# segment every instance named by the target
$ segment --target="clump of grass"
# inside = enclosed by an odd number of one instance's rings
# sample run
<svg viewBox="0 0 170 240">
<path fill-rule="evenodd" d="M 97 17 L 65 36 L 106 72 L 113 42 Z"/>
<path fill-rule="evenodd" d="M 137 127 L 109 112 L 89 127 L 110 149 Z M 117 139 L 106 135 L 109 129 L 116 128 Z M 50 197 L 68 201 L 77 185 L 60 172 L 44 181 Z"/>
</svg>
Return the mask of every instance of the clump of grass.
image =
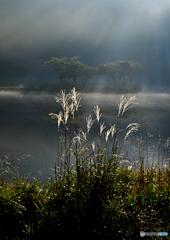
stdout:
<svg viewBox="0 0 170 240">
<path fill-rule="evenodd" d="M 18 166 L 24 165 L 27 160 L 28 157 L 32 157 L 28 154 L 24 154 L 20 156 L 13 156 L 10 154 L 6 155 L 4 155 L 0 156 L 0 180 L 3 181 L 3 179 L 10 179 L 19 174 L 20 174 L 20 167 Z"/>
<path fill-rule="evenodd" d="M 91 113 L 86 119 L 87 126 L 85 131 L 82 130 L 80 124 L 78 124 L 78 115 L 77 111 L 80 106 L 80 102 L 81 98 L 79 97 L 80 93 L 79 93 L 73 88 L 70 93 L 66 94 L 62 89 L 59 94 L 55 97 L 57 103 L 59 103 L 61 107 L 59 114 L 54 113 L 50 113 L 51 118 L 58 120 L 58 132 L 59 130 L 58 139 L 58 159 L 55 170 L 59 168 L 59 172 L 64 170 L 68 174 L 70 167 L 70 160 L 76 158 L 76 168 L 78 169 L 81 160 L 88 165 L 85 167 L 89 167 L 89 160 L 95 162 L 101 160 L 101 162 L 110 159 L 109 161 L 113 161 L 116 159 L 118 165 L 118 158 L 124 158 L 122 152 L 122 147 L 125 141 L 132 133 L 137 131 L 139 127 L 139 123 L 133 123 L 129 124 L 125 130 L 121 130 L 120 127 L 121 118 L 128 109 L 133 107 L 133 104 L 136 99 L 136 95 L 132 97 L 127 100 L 123 95 L 118 104 L 118 114 L 117 123 L 108 128 L 104 124 L 100 122 L 102 114 L 98 105 L 94 107 L 95 118 L 93 119 Z M 96 133 L 96 137 L 93 138 L 93 141 L 90 141 L 89 134 L 92 126 L 96 121 L 98 125 L 98 129 Z M 63 124 L 63 128 L 59 129 L 61 124 Z M 71 116 L 74 118 L 71 120 Z"/>
<path fill-rule="evenodd" d="M 170 210 L 169 197 L 169 184 L 170 174 L 169 170 L 162 170 L 158 172 L 152 169 L 148 170 L 141 175 L 140 171 L 136 169 L 129 169 L 127 166 L 122 168 L 115 168 L 115 164 L 106 163 L 93 164 L 89 171 L 81 165 L 79 169 L 79 176 L 78 183 L 74 172 L 70 172 L 68 177 L 61 176 L 56 180 L 40 185 L 36 181 L 30 184 L 29 179 L 16 178 L 11 184 L 4 181 L 0 183 L 1 193 L 0 191 L 1 219 L 0 229 L 2 238 L 7 237 L 10 239 L 37 239 L 43 236 L 47 237 L 51 239 L 56 239 L 56 234 L 62 234 L 63 238 L 67 236 L 73 236 L 77 239 L 82 236 L 93 236 L 95 240 L 99 237 L 107 239 L 115 237 L 118 239 L 137 238 L 140 236 L 140 231 L 152 231 L 156 232 L 161 229 L 170 230 L 169 219 Z M 13 226 L 14 231 L 9 231 L 9 226 Z"/>
</svg>

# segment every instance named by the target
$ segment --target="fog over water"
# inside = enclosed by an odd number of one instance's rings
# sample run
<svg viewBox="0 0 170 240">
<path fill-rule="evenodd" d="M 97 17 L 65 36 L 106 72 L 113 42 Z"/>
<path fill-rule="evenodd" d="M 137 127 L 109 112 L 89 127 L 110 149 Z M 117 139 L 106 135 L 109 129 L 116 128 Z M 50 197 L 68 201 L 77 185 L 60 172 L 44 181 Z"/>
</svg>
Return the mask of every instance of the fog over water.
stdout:
<svg viewBox="0 0 170 240">
<path fill-rule="evenodd" d="M 170 35 L 169 27 L 170 17 L 170 0 L 145 0 L 141 1 L 135 0 L 50 0 L 31 0 L 27 1 L 9 0 L 1 1 L 0 18 L 0 87 L 6 84 L 17 85 L 45 83 L 59 83 L 57 72 L 41 68 L 43 63 L 54 57 L 68 57 L 79 56 L 81 61 L 89 66 L 97 68 L 101 64 L 118 61 L 129 61 L 142 64 L 142 72 L 135 74 L 132 80 L 132 84 L 139 84 L 142 88 L 142 92 L 137 95 L 137 104 L 125 114 L 120 126 L 124 129 L 131 122 L 140 122 L 143 136 L 152 141 L 156 152 L 159 136 L 166 140 L 170 135 L 169 121 L 170 117 Z M 0 91 L 0 134 L 1 156 L 11 154 L 11 159 L 15 159 L 15 163 L 18 163 L 17 157 L 26 154 L 30 154 L 22 169 L 22 173 L 32 172 L 33 177 L 40 170 L 44 174 L 51 174 L 50 168 L 54 167 L 57 151 L 58 128 L 48 117 L 48 113 L 54 112 L 58 113 L 58 108 L 53 95 L 37 94 L 24 94 L 20 92 L 7 92 Z M 81 115 L 84 117 L 81 122 L 83 129 L 86 129 L 85 117 L 89 114 L 94 114 L 93 107 L 98 104 L 102 112 L 102 120 L 109 126 L 117 121 L 117 102 L 121 95 L 109 94 L 81 94 L 82 102 Z M 100 75 L 91 79 L 99 90 L 101 83 L 108 84 L 113 83 L 111 78 Z M 136 136 L 124 148 L 129 159 L 133 159 L 134 146 L 136 142 Z M 91 138 L 97 132 L 95 123 L 90 132 Z M 127 97 L 134 95 L 130 93 Z M 90 78 L 87 83 L 91 83 Z"/>
<path fill-rule="evenodd" d="M 50 168 L 53 168 L 56 160 L 58 149 L 57 138 L 58 140 L 58 127 L 51 120 L 47 118 L 50 112 L 58 113 L 60 109 L 59 105 L 56 103 L 53 95 L 24 95 L 21 93 L 9 93 L 5 92 L 0 94 L 0 110 L 1 114 L 0 123 L 0 130 L 1 134 L 0 143 L 1 147 L 0 151 L 1 155 L 5 154 L 6 155 L 10 154 L 14 164 L 19 163 L 14 159 L 25 154 L 32 156 L 27 158 L 24 167 L 20 166 L 20 172 L 25 175 L 29 173 L 41 179 L 47 172 L 52 178 L 54 174 Z M 124 114 L 120 125 L 120 129 L 124 129 L 129 123 L 138 122 L 141 124 L 141 131 L 145 142 L 145 136 L 147 136 L 148 144 L 151 140 L 151 146 L 158 145 L 159 135 L 166 140 L 170 135 L 170 128 L 169 124 L 170 112 L 166 110 L 170 108 L 170 94 L 157 94 L 139 93 L 137 96 L 136 104 Z M 103 120 L 108 128 L 112 125 L 116 123 L 118 108 L 118 103 L 121 95 L 107 94 L 81 94 L 81 103 L 79 119 L 81 122 L 81 129 L 87 133 L 87 130 L 85 118 L 91 113 L 94 120 L 95 116 L 93 110 L 94 106 L 98 104 L 102 111 L 101 124 Z M 140 130 L 130 138 L 130 144 L 126 144 L 124 152 L 128 152 L 128 158 L 133 161 L 134 157 L 133 150 L 136 145 L 136 158 L 138 158 L 137 143 L 136 136 L 140 136 Z M 88 138 L 96 137 L 96 132 L 97 124 L 94 124 L 90 131 Z M 128 98 L 133 94 L 129 94 L 125 96 Z M 155 148 L 154 152 L 158 153 L 158 150 Z M 147 129 L 147 133 L 143 132 Z"/>
</svg>

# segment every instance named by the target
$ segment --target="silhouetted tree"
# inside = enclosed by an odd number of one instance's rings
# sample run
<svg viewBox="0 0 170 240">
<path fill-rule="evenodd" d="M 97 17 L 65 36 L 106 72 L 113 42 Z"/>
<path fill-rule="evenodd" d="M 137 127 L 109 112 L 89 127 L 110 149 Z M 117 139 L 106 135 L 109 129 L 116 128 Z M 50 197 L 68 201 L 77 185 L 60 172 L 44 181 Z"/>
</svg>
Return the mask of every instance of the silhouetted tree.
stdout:
<svg viewBox="0 0 170 240">
<path fill-rule="evenodd" d="M 142 65 L 137 63 L 131 63 L 130 66 L 130 71 L 128 73 L 129 79 L 129 83 L 130 85 L 132 81 L 132 77 L 138 72 L 141 72 L 142 70 Z"/>
<path fill-rule="evenodd" d="M 92 78 L 93 76 L 98 75 L 98 69 L 97 68 L 89 67 L 87 68 L 86 68 L 84 73 L 83 74 L 81 78 L 83 84 L 85 84 L 88 80 Z"/>
<path fill-rule="evenodd" d="M 72 79 L 72 81 L 74 85 L 77 83 L 77 79 L 81 77 L 83 79 L 87 81 L 88 78 L 92 77 L 95 71 L 95 69 L 87 66 L 88 65 L 84 64 L 80 61 L 78 56 L 74 56 L 76 57 L 68 58 L 64 57 L 62 58 L 52 57 L 51 61 L 46 61 L 43 66 L 44 68 L 48 68 L 53 70 L 57 72 L 60 80 L 61 84 L 67 79 Z"/>
<path fill-rule="evenodd" d="M 117 62 L 112 62 L 114 63 L 106 63 L 102 65 L 99 66 L 99 73 L 103 73 L 107 75 L 112 78 L 113 81 L 116 86 L 119 81 L 118 68 L 119 68 L 118 64 L 115 63 Z"/>
<path fill-rule="evenodd" d="M 44 62 L 44 63 L 43 67 L 46 68 L 52 69 L 53 70 L 57 72 L 60 80 L 61 84 L 65 81 L 66 78 L 68 73 L 67 68 L 68 68 L 67 65 L 67 58 L 63 57 L 63 58 L 52 57 L 51 60 L 52 61 L 48 61 Z"/>
<path fill-rule="evenodd" d="M 132 63 L 129 61 L 118 61 L 116 62 L 110 63 L 106 63 L 102 65 L 100 65 L 98 69 L 99 69 L 99 73 L 103 73 L 111 77 L 115 85 L 117 85 L 123 77 L 125 83 L 125 77 L 128 76 L 129 78 L 129 83 L 131 84 L 132 77 L 136 72 L 141 70 L 141 65 L 137 63 Z"/>
</svg>

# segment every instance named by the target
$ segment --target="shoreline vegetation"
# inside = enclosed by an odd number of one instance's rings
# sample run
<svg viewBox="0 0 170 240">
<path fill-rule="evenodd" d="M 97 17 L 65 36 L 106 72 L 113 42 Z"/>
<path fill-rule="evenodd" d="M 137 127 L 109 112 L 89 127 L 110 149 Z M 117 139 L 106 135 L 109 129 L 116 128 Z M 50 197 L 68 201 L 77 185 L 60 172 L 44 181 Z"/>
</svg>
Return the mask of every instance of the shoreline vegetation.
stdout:
<svg viewBox="0 0 170 240">
<path fill-rule="evenodd" d="M 8 83 L 10 84 L 1 84 L 0 87 L 0 91 L 20 91 L 25 93 L 34 92 L 40 92 L 38 93 L 44 92 L 56 94 L 56 92 L 60 92 L 59 91 L 64 88 L 68 92 L 72 87 L 73 89 L 73 85 L 68 83 L 63 84 L 49 83 L 20 84 L 12 84 Z M 142 91 L 142 87 L 140 85 L 130 84 L 132 85 L 126 84 L 120 84 L 116 86 L 112 84 L 97 84 L 93 83 L 89 84 L 81 84 L 81 83 L 76 85 L 76 89 L 80 92 L 85 93 L 113 93 L 117 94 L 122 93 L 120 94 L 131 93 L 137 93 Z"/>
<path fill-rule="evenodd" d="M 151 232 L 169 232 L 170 228 L 170 219 L 169 186 L 170 174 L 170 170 L 161 170 L 157 171 L 153 169 L 145 171 L 142 169 L 139 171 L 125 167 L 121 169 L 109 166 L 108 163 L 103 166 L 101 164 L 93 167 L 90 172 L 82 167 L 79 168 L 79 180 L 76 175 L 70 173 L 67 177 L 62 176 L 57 181 L 49 181 L 45 184 L 41 185 L 36 181 L 30 183 L 29 179 L 25 179 L 17 177 L 9 183 L 4 180 L 0 182 L 1 191 L 0 196 L 1 213 L 0 211 L 0 231 L 1 239 L 39 239 L 43 237 L 47 239 L 57 239 L 61 234 L 64 240 L 67 237 L 74 237 L 74 239 L 78 239 L 83 236 L 90 237 L 94 239 L 136 239 L 140 238 L 140 231 Z"/>
<path fill-rule="evenodd" d="M 128 99 L 122 96 L 118 105 L 118 117 L 117 121 L 114 125 L 108 126 L 101 122 L 101 113 L 98 105 L 94 106 L 95 120 L 91 114 L 86 118 L 87 127 L 86 131 L 82 131 L 77 112 L 80 106 L 80 94 L 74 88 L 67 94 L 62 89 L 55 98 L 56 102 L 60 105 L 61 109 L 58 113 L 49 113 L 49 116 L 54 120 L 58 126 L 58 144 L 57 149 L 58 153 L 54 167 L 54 179 L 47 179 L 47 182 L 42 184 L 35 179 L 31 182 L 29 178 L 23 178 L 16 173 L 11 179 L 7 180 L 6 176 L 11 167 L 5 168 L 8 164 L 7 160 L 1 164 L 4 168 L 1 167 L 0 184 L 0 231 L 1 239 L 54 239 L 70 237 L 77 239 L 84 237 L 93 237 L 93 239 L 139 239 L 141 231 L 148 232 L 169 232 L 170 228 L 170 172 L 169 139 L 165 142 L 163 146 L 159 145 L 158 151 L 159 161 L 156 165 L 152 162 L 151 166 L 147 166 L 149 159 L 148 154 L 142 155 L 142 149 L 143 139 L 138 138 L 139 150 L 138 159 L 134 159 L 133 163 L 128 160 L 122 151 L 122 147 L 126 140 L 134 133 L 138 131 L 140 123 L 131 123 L 124 129 L 119 129 L 121 118 L 125 112 L 132 108 L 136 97 L 134 96 Z M 95 138 L 89 140 L 89 132 L 94 122 L 98 123 L 98 130 Z M 75 165 L 70 164 L 71 158 L 75 159 Z M 160 156 L 162 146 L 164 151 L 164 155 Z M 13 230 L 8 231 L 11 225 Z M 166 162 L 166 168 L 162 167 Z"/>
</svg>

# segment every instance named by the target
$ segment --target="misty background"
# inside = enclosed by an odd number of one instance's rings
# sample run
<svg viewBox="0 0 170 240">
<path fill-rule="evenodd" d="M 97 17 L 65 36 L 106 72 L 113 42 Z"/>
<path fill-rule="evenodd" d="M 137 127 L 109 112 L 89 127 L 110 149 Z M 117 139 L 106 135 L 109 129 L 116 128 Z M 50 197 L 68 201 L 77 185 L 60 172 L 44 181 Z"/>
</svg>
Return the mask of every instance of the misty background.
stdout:
<svg viewBox="0 0 170 240">
<path fill-rule="evenodd" d="M 170 20 L 170 0 L 144 0 L 140 1 L 136 0 L 74 0 L 28 0 L 15 0 L 1 1 L 0 14 L 0 82 L 53 82 L 57 81 L 57 74 L 52 71 L 44 69 L 41 67 L 44 62 L 49 60 L 53 57 L 67 57 L 80 56 L 81 61 L 93 67 L 97 67 L 103 63 L 125 60 L 142 64 L 143 70 L 135 79 L 135 83 L 139 83 L 143 86 L 143 90 L 156 91 L 169 91 L 170 81 L 170 32 L 169 28 Z"/>
</svg>

